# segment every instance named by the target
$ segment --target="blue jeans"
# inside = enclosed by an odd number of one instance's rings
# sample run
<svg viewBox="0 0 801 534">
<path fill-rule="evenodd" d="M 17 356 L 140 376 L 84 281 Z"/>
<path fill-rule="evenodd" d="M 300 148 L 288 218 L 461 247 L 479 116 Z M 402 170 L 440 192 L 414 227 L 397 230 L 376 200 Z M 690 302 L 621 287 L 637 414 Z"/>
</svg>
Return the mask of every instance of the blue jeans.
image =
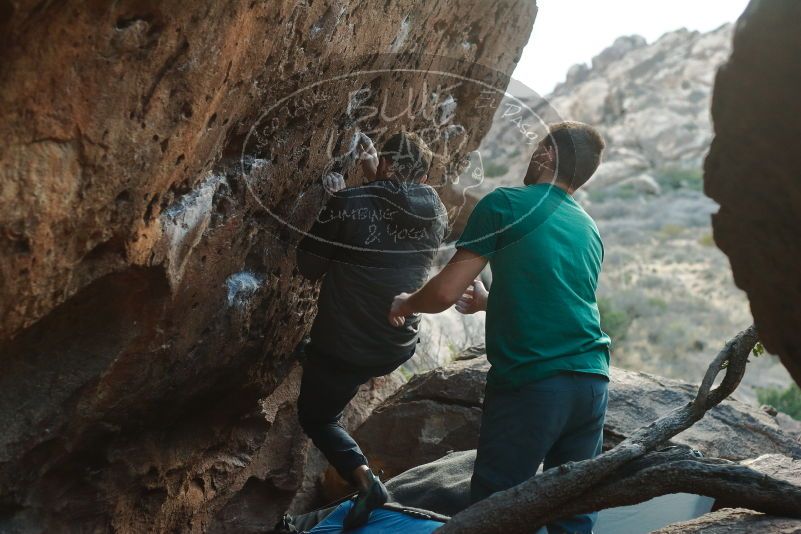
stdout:
<svg viewBox="0 0 801 534">
<path fill-rule="evenodd" d="M 486 388 L 477 455 L 471 486 L 471 499 L 475 502 L 496 492 L 513 487 L 534 476 L 542 463 L 545 470 L 570 462 L 593 458 L 602 451 L 603 428 L 608 399 L 608 379 L 601 375 L 578 373 L 563 373 L 516 389 L 500 391 Z M 597 514 L 586 514 L 557 521 L 547 526 L 549 534 L 591 534 Z"/>
</svg>

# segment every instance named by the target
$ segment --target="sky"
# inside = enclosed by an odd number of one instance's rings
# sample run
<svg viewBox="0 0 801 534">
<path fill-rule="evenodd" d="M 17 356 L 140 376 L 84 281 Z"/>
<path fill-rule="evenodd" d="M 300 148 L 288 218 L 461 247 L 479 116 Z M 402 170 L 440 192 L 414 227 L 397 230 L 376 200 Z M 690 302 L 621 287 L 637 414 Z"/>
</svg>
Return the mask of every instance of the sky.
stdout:
<svg viewBox="0 0 801 534">
<path fill-rule="evenodd" d="M 684 27 L 691 30 L 710 31 L 728 22 L 734 22 L 746 8 L 749 0 L 538 0 L 539 11 L 531 36 L 512 77 L 543 96 L 549 93 L 557 83 L 563 81 L 569 68 L 576 63 L 589 63 L 593 56 L 612 44 L 618 36 L 639 34 L 651 43 L 665 33 Z"/>
</svg>

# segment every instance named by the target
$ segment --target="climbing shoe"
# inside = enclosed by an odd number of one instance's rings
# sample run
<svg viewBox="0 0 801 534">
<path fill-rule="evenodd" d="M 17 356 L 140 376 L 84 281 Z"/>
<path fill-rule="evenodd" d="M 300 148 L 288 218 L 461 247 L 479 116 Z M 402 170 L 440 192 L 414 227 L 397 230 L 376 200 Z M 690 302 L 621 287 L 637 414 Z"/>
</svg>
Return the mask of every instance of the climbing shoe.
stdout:
<svg viewBox="0 0 801 534">
<path fill-rule="evenodd" d="M 379 478 L 369 471 L 369 476 L 373 479 L 367 491 L 360 491 L 357 495 L 352 506 L 343 522 L 343 529 L 348 530 L 358 528 L 366 524 L 369 518 L 370 513 L 375 509 L 380 507 L 388 501 L 389 495 L 386 488 Z"/>
</svg>

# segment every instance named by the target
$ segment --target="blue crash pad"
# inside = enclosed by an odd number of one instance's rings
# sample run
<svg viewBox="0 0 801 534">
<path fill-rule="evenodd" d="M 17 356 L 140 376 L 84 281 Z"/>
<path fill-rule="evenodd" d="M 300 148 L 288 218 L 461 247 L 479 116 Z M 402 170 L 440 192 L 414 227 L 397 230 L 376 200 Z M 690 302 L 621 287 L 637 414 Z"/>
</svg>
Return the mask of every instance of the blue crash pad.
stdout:
<svg viewBox="0 0 801 534">
<path fill-rule="evenodd" d="M 433 532 L 444 524 L 438 521 L 416 518 L 402 512 L 380 508 L 373 511 L 367 524 L 360 528 L 348 531 L 348 534 L 428 534 Z M 338 534 L 343 532 L 342 523 L 353 503 L 349 500 L 341 504 L 320 523 L 311 530 L 308 534 Z"/>
</svg>

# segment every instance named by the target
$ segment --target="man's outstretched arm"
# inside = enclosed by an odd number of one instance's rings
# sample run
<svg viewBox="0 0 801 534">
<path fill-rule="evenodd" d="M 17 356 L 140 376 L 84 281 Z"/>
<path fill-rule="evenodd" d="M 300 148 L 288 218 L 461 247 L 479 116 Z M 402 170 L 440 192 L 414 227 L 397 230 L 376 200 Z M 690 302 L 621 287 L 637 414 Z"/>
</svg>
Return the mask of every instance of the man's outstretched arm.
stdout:
<svg viewBox="0 0 801 534">
<path fill-rule="evenodd" d="M 420 289 L 412 294 L 402 293 L 394 298 L 389 314 L 389 322 L 395 326 L 403 326 L 406 317 L 415 313 L 439 313 L 456 303 L 487 264 L 487 258 L 464 248 L 460 248 L 446 266 Z"/>
</svg>

